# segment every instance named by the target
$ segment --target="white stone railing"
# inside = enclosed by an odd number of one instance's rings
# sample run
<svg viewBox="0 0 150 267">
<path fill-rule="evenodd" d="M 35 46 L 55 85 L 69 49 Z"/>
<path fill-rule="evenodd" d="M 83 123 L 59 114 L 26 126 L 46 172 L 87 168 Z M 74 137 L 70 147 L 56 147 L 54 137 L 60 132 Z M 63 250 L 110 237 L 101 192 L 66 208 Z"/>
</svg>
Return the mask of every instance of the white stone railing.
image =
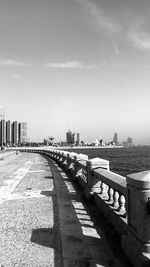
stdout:
<svg viewBox="0 0 150 267">
<path fill-rule="evenodd" d="M 70 153 L 65 151 L 49 149 L 50 150 L 29 148 L 27 149 L 20 149 L 21 151 L 36 152 L 49 157 L 58 163 L 58 165 L 66 171 L 70 173 L 70 176 L 73 180 L 78 182 L 82 188 L 84 194 L 88 200 L 92 199 L 97 207 L 98 211 L 103 214 L 108 221 L 120 236 L 123 250 L 134 266 L 141 267 L 150 266 L 150 171 L 141 172 L 130 175 L 126 178 L 120 175 L 114 173 L 109 170 L 109 161 L 100 158 L 96 158 L 89 160 L 87 155 L 74 153 Z"/>
<path fill-rule="evenodd" d="M 127 194 L 126 185 L 126 181 L 125 177 L 116 174 L 110 171 L 107 171 L 102 169 L 98 169 L 93 171 L 93 175 L 96 181 L 96 177 L 98 182 L 99 181 L 99 193 L 102 200 L 106 201 L 109 206 L 114 208 L 112 209 L 122 216 L 126 217 L 126 210 L 127 212 L 126 205 Z"/>
</svg>

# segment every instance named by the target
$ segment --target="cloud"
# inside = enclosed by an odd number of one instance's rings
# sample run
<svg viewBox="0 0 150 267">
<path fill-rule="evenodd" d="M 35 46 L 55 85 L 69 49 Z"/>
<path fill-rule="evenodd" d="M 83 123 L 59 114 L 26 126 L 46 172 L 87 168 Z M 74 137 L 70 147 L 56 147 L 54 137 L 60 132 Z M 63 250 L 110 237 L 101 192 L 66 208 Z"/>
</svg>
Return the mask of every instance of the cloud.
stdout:
<svg viewBox="0 0 150 267">
<path fill-rule="evenodd" d="M 90 14 L 93 18 L 95 23 L 101 28 L 106 29 L 104 30 L 109 30 L 111 32 L 116 32 L 120 31 L 121 27 L 117 23 L 113 22 L 111 18 L 107 17 L 104 13 L 103 9 L 101 8 L 97 9 L 99 8 L 93 3 L 88 0 L 75 0 L 78 2 L 86 9 L 88 10 Z"/>
<path fill-rule="evenodd" d="M 78 61 L 70 61 L 66 62 L 57 62 L 45 63 L 43 66 L 43 67 L 55 69 L 82 69 L 91 70 L 103 68 L 125 68 L 129 66 L 126 64 L 120 63 L 122 64 L 118 63 L 112 62 L 114 63 L 103 62 L 95 64 L 86 64 L 82 62 Z"/>
<path fill-rule="evenodd" d="M 53 62 L 44 64 L 44 67 L 53 68 L 69 69 L 76 69 L 83 68 L 83 64 L 81 62 L 77 61 L 70 61 L 66 62 L 62 63 L 64 62 Z"/>
<path fill-rule="evenodd" d="M 9 59 L 3 59 L 5 60 L 0 60 L 0 66 L 3 66 L 14 67 L 12 66 L 17 67 L 24 67 L 32 65 L 29 63 L 21 62 Z"/>
<path fill-rule="evenodd" d="M 144 50 L 150 50 L 150 34 L 147 33 L 143 31 L 144 32 L 140 31 L 138 32 L 132 32 L 128 33 L 128 37 L 131 42 L 132 42 L 133 46 L 137 48 L 137 49 Z"/>
<path fill-rule="evenodd" d="M 78 61 L 69 61 L 65 62 L 54 62 L 46 63 L 42 66 L 49 68 L 60 69 L 67 69 L 65 70 L 70 69 L 94 69 L 99 68 L 100 65 L 94 64 L 86 64 L 82 62 Z"/>
<path fill-rule="evenodd" d="M 76 0 L 84 9 L 88 10 L 88 11 L 90 15 L 93 19 L 95 25 L 100 29 L 102 29 L 106 31 L 108 35 L 113 46 L 114 50 L 117 56 L 118 54 L 119 56 L 119 50 L 117 46 L 116 42 L 113 35 L 115 33 L 120 32 L 121 28 L 121 26 L 115 22 L 109 17 L 106 16 L 102 8 L 101 7 L 99 8 L 93 3 L 88 0 Z"/>
<path fill-rule="evenodd" d="M 23 78 L 23 76 L 19 74 L 15 73 L 11 76 L 15 79 L 18 80 L 22 80 Z"/>
<path fill-rule="evenodd" d="M 137 17 L 133 23 L 132 27 L 130 29 L 127 34 L 127 37 L 131 43 L 135 48 L 140 50 L 149 51 L 150 49 L 150 33 L 149 33 L 145 30 L 146 28 L 146 21 L 144 17 L 139 17 L 137 20 Z"/>
</svg>

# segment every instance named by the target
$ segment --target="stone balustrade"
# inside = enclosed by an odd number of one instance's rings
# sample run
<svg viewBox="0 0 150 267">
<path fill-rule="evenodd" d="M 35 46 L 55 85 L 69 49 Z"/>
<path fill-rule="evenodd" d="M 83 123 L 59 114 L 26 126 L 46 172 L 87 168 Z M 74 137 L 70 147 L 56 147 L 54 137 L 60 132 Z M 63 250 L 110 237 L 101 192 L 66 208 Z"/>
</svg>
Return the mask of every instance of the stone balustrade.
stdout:
<svg viewBox="0 0 150 267">
<path fill-rule="evenodd" d="M 52 159 L 67 172 L 69 172 L 72 180 L 78 182 L 83 189 L 83 193 L 88 201 L 93 200 L 100 214 L 102 213 L 120 237 L 121 242 L 124 252 L 134 266 L 141 267 L 150 266 L 150 171 L 147 171 L 128 175 L 127 178 L 109 171 L 109 161 L 100 158 L 96 158 L 89 160 L 87 155 L 74 153 L 70 153 L 66 151 L 49 149 L 49 150 L 41 149 L 37 148 L 37 149 L 28 148 L 19 150 L 39 153 L 49 157 Z"/>
</svg>

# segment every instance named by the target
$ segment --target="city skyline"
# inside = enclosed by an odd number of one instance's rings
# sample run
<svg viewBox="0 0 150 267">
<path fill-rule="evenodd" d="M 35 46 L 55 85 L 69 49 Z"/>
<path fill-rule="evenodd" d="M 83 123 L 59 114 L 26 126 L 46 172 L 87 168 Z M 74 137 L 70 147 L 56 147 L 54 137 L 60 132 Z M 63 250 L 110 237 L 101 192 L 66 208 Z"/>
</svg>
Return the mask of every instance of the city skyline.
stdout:
<svg viewBox="0 0 150 267">
<path fill-rule="evenodd" d="M 81 138 L 87 141 L 92 141 L 94 137 L 103 136 L 106 141 L 111 139 L 116 131 L 119 135 L 119 140 L 124 140 L 130 135 L 136 144 L 150 144 L 150 112 L 149 101 L 150 93 L 149 89 L 150 79 L 149 73 L 150 65 L 150 34 L 149 21 L 150 5 L 149 1 L 131 0 L 122 1 L 116 0 L 112 3 L 108 0 L 57 0 L 53 1 L 27 0 L 7 0 L 0 3 L 1 42 L 0 47 L 0 81 L 1 105 L 5 110 L 6 116 L 12 121 L 28 121 L 28 135 L 31 141 L 41 141 L 46 136 L 53 135 L 57 141 L 65 140 L 65 132 L 69 128 L 76 132 L 80 132 Z"/>
<path fill-rule="evenodd" d="M 1 123 L 5 124 L 3 126 L 4 130 L 2 131 L 1 135 L 3 135 L 2 140 L 1 139 L 2 144 L 5 143 L 8 145 L 12 145 L 14 143 L 19 144 L 20 143 L 28 143 L 32 142 L 30 139 L 30 137 L 27 138 L 27 122 L 10 121 L 10 120 L 6 118 L 4 109 L 1 105 L 0 108 L 0 123 Z M 118 133 L 116 132 L 115 131 L 114 136 L 111 140 L 106 140 L 104 136 L 104 139 L 102 139 L 101 135 L 94 137 L 90 136 L 90 141 L 85 140 L 84 137 L 80 141 L 80 133 L 78 132 L 72 132 L 71 133 L 70 128 L 65 134 L 66 137 L 68 133 L 70 137 L 67 142 L 64 140 L 55 140 L 55 137 L 52 137 L 44 138 L 45 142 L 46 141 L 50 138 L 51 138 L 56 141 L 55 142 L 59 143 L 60 142 L 65 143 L 70 143 L 71 140 L 71 144 L 80 144 L 83 142 L 91 144 L 95 142 L 95 140 L 101 139 L 104 145 L 105 144 L 113 143 L 116 144 L 122 144 L 126 142 L 126 140 L 122 140 L 122 139 L 118 141 Z M 16 141 L 14 142 L 10 139 L 13 139 L 11 132 L 12 124 L 16 123 L 18 124 L 16 132 L 17 136 L 16 137 Z M 131 137 L 127 137 L 127 141 L 129 139 L 133 140 L 132 139 Z M 40 141 L 42 140 L 38 141 L 36 142 L 42 142 Z M 76 139 L 75 137 L 76 134 Z"/>
</svg>

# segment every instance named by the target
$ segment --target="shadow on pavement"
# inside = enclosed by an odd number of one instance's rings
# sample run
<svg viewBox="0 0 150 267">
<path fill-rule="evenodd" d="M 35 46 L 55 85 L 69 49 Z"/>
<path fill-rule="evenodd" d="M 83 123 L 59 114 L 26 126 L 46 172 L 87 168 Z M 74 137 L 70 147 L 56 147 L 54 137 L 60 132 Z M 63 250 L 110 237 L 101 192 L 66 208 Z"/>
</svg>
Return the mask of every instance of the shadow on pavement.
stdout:
<svg viewBox="0 0 150 267">
<path fill-rule="evenodd" d="M 50 197 L 51 195 L 51 197 L 56 194 L 54 193 L 56 192 L 48 190 L 46 191 L 41 191 L 41 195 L 46 195 L 44 196 Z"/>
<path fill-rule="evenodd" d="M 43 178 L 48 179 L 53 179 L 53 177 L 51 176 L 46 176 Z"/>
<path fill-rule="evenodd" d="M 46 248 L 50 248 L 53 249 L 54 257 L 54 261 L 50 266 L 57 267 L 63 267 L 62 262 L 61 249 L 59 232 L 58 223 L 58 215 L 56 199 L 56 194 L 55 189 L 53 190 L 45 190 L 41 191 L 41 195 L 42 195 L 51 199 L 53 207 L 53 211 L 54 223 L 52 228 L 41 228 L 33 229 L 32 232 L 30 239 L 30 241 L 38 245 Z M 48 254 L 49 259 L 51 256 L 50 251 Z M 48 179 L 52 179 L 54 178 L 48 176 L 47 180 Z M 51 260 L 53 261 L 52 259 L 49 260 Z"/>
<path fill-rule="evenodd" d="M 91 201 L 87 201 L 83 194 L 83 191 L 80 185 L 76 182 L 72 181 L 71 176 L 68 172 L 63 172 L 58 165 L 54 163 L 57 168 L 61 170 L 61 174 L 64 183 L 66 187 L 66 194 L 68 191 L 68 195 L 70 199 L 70 203 L 74 210 L 72 214 L 74 218 L 77 218 L 80 225 L 80 228 L 84 237 L 85 243 L 89 246 L 92 257 L 96 260 L 95 261 L 97 267 L 97 264 L 107 267 L 113 266 L 116 267 L 132 267 L 131 263 L 128 260 L 124 254 L 121 248 L 121 241 L 119 237 L 116 233 L 112 226 L 107 222 L 102 214 L 98 211 L 96 205 Z M 98 234 L 101 238 L 99 240 Z M 108 244 L 107 246 L 106 241 Z"/>
<path fill-rule="evenodd" d="M 40 245 L 47 247 L 50 247 L 54 249 L 56 248 L 55 241 L 57 237 L 56 238 L 57 233 L 56 235 L 56 229 L 50 228 L 41 228 L 39 229 L 33 229 L 31 238 L 31 242 L 33 242 Z"/>
<path fill-rule="evenodd" d="M 110 235 L 111 230 L 101 214 L 98 213 L 94 204 L 86 201 L 79 185 L 71 180 L 68 174 L 61 170 L 57 164 L 50 159 L 45 157 L 48 161 L 53 175 L 55 188 L 54 189 L 56 194 L 55 196 L 53 191 L 44 191 L 40 192 L 47 197 L 52 197 L 53 202 L 54 222 L 54 228 L 49 228 L 33 229 L 31 241 L 42 246 L 53 248 L 55 255 L 55 266 L 62 267 L 62 266 L 69 267 L 94 267 L 98 266 L 109 267 L 131 267 L 131 266 L 121 253 L 121 249 L 116 244 L 116 236 Z M 107 229 L 109 234 L 106 234 L 112 239 L 107 242 L 105 236 Z M 46 175 L 45 179 L 53 179 Z M 59 243 L 55 241 L 59 239 Z M 60 239 L 61 241 L 61 248 L 60 245 Z"/>
</svg>

